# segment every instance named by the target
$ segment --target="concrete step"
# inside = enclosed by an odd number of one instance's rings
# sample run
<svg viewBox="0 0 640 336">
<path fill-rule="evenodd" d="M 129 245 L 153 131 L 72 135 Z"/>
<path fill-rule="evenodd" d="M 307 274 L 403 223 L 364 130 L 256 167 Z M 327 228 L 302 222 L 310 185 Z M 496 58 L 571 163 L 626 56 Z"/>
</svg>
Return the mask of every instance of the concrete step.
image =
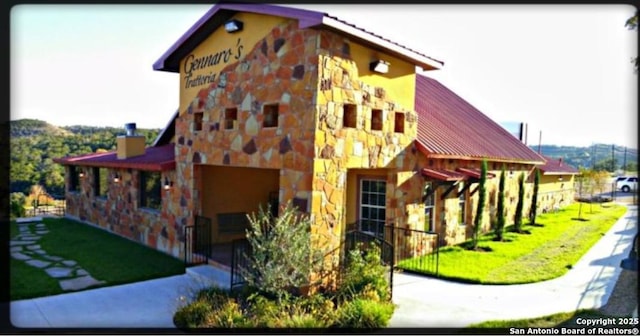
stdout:
<svg viewBox="0 0 640 336">
<path fill-rule="evenodd" d="M 218 268 L 212 265 L 198 265 L 186 269 L 186 273 L 193 277 L 197 281 L 201 283 L 206 286 L 214 286 L 226 289 L 230 289 L 231 276 L 230 272 L 226 270 Z"/>
</svg>

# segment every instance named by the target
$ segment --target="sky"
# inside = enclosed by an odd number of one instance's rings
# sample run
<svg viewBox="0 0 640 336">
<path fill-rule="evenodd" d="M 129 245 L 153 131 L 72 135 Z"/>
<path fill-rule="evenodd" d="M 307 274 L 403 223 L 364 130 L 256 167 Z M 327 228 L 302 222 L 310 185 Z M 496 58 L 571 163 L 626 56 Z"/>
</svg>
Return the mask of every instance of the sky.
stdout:
<svg viewBox="0 0 640 336">
<path fill-rule="evenodd" d="M 422 73 L 439 81 L 498 123 L 523 122 L 528 124 L 527 145 L 548 144 L 571 146 L 589 146 L 595 142 L 638 148 L 638 76 L 630 59 L 638 55 L 638 33 L 627 29 L 624 24 L 636 11 L 631 5 L 369 5 L 301 4 L 288 6 L 324 12 L 388 39 L 444 62 L 442 69 Z M 138 128 L 164 128 L 179 105 L 179 78 L 177 74 L 152 70 L 152 64 L 213 5 L 17 5 L 10 11 L 10 114 L 12 120 L 26 118 L 41 119 L 58 126 L 83 125 L 123 127 L 124 123 L 135 122 Z"/>
</svg>

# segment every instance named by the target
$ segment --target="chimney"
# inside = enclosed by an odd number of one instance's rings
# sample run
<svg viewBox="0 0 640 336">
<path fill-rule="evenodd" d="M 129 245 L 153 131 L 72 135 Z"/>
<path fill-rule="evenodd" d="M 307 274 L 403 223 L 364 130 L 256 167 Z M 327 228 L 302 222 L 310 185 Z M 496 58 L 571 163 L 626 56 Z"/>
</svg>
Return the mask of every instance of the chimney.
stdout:
<svg viewBox="0 0 640 336">
<path fill-rule="evenodd" d="M 145 137 L 140 135 L 136 135 L 136 123 L 127 123 L 125 125 L 126 135 L 122 135 L 117 137 L 117 159 L 125 159 L 138 156 L 145 154 Z"/>
<path fill-rule="evenodd" d="M 563 161 L 562 157 L 559 157 L 558 160 L 559 165 L 562 165 L 562 161 Z"/>
</svg>

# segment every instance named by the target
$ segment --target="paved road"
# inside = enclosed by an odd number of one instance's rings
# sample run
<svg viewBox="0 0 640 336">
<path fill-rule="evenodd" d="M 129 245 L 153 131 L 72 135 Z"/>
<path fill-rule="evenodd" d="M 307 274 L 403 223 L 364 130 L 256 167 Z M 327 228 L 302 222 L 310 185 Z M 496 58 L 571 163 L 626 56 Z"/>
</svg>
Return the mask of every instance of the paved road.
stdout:
<svg viewBox="0 0 640 336">
<path fill-rule="evenodd" d="M 560 278 L 535 284 L 503 286 L 470 285 L 398 273 L 394 279 L 394 298 L 397 308 L 390 322 L 390 327 L 463 327 L 469 324 L 486 320 L 534 317 L 581 308 L 598 308 L 605 304 L 613 289 L 620 271 L 620 261 L 627 256 L 631 248 L 631 241 L 637 230 L 637 206 L 630 206 L 630 210 L 613 227 L 566 275 Z M 13 325 L 22 328 L 49 328 L 53 327 L 86 328 L 114 327 L 121 328 L 173 328 L 172 316 L 181 303 L 180 297 L 192 294 L 207 284 L 188 273 L 182 275 L 118 286 L 108 287 L 28 300 L 10 302 L 10 317 Z M 229 284 L 227 275 L 217 274 L 219 283 Z M 207 268 L 199 267 L 188 272 L 212 272 Z"/>
</svg>

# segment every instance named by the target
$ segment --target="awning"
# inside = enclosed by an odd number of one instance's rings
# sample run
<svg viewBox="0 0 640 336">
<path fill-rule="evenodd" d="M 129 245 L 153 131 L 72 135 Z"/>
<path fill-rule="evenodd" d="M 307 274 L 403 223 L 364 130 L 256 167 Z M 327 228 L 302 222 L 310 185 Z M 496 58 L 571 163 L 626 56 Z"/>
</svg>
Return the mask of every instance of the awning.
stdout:
<svg viewBox="0 0 640 336">
<path fill-rule="evenodd" d="M 421 172 L 423 176 L 429 177 L 435 179 L 443 181 L 458 181 L 466 179 L 468 177 L 464 174 L 451 170 L 445 169 L 441 169 L 423 168 Z"/>
<path fill-rule="evenodd" d="M 100 153 L 94 153 L 72 157 L 57 158 L 52 160 L 58 164 L 67 165 L 113 168 L 130 169 L 153 171 L 161 171 L 174 170 L 176 166 L 174 150 L 174 143 L 162 146 L 154 147 L 146 147 L 145 154 L 138 156 L 125 159 L 118 159 L 115 151 Z"/>
<path fill-rule="evenodd" d="M 481 175 L 481 169 L 473 168 L 457 168 L 456 171 L 461 173 L 467 176 L 468 177 L 475 179 L 480 179 Z M 494 173 L 489 172 L 488 171 L 486 177 L 489 179 L 496 177 Z"/>
</svg>

